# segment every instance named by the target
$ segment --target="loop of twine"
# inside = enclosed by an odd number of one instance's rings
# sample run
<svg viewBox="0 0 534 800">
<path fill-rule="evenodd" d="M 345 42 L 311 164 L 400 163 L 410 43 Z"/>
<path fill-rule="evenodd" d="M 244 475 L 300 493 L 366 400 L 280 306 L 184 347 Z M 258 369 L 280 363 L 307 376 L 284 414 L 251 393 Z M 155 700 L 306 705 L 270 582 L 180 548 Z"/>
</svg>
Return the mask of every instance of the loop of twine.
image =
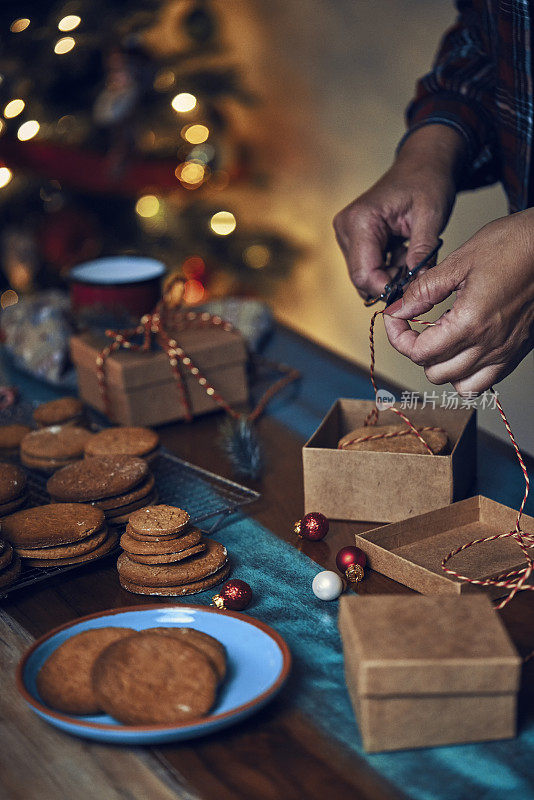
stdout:
<svg viewBox="0 0 534 800">
<path fill-rule="evenodd" d="M 278 363 L 275 368 L 285 374 L 266 390 L 254 409 L 247 415 L 243 415 L 233 409 L 209 381 L 176 340 L 167 333 L 165 326 L 173 305 L 177 305 L 175 321 L 183 331 L 193 328 L 212 327 L 231 332 L 235 330 L 234 326 L 217 315 L 213 315 L 207 312 L 186 311 L 180 308 L 184 282 L 182 278 L 176 276 L 170 282 L 153 312 L 142 317 L 138 326 L 128 330 L 119 331 L 107 330 L 105 335 L 113 340 L 101 350 L 96 358 L 97 377 L 106 415 L 111 418 L 112 412 L 106 376 L 105 365 L 109 356 L 122 348 L 134 351 L 148 352 L 152 347 L 152 335 L 167 355 L 172 372 L 177 385 L 186 421 L 192 421 L 193 414 L 182 371 L 189 373 L 215 402 L 234 420 L 245 416 L 247 420 L 253 422 L 260 416 L 271 399 L 286 386 L 300 377 L 299 371 Z M 177 288 L 182 290 L 178 305 L 172 300 Z M 137 344 L 131 340 L 136 336 L 143 336 L 143 344 Z"/>
<path fill-rule="evenodd" d="M 467 543 L 450 552 L 440 563 L 443 571 L 460 581 L 484 587 L 490 586 L 510 590 L 496 606 L 496 610 L 501 610 L 521 591 L 534 591 L 534 586 L 527 583 L 534 571 L 534 561 L 528 550 L 534 546 L 534 533 L 525 533 L 521 528 L 521 520 L 529 492 L 530 482 L 526 466 L 503 408 L 494 389 L 490 387 L 491 392 L 495 398 L 495 402 L 514 449 L 525 480 L 525 489 L 522 501 L 517 514 L 515 528 L 511 531 L 474 540 Z M 471 547 L 511 537 L 521 549 L 528 564 L 523 568 L 502 573 L 492 578 L 478 579 L 463 575 L 447 566 L 450 559 Z M 397 414 L 409 426 L 409 430 L 365 437 L 354 440 L 358 442 L 376 438 L 389 438 L 414 432 L 431 454 L 432 452 L 418 431 L 431 430 L 444 430 L 440 428 L 415 428 L 407 417 L 398 409 L 390 406 L 389 410 Z M 384 313 L 384 309 L 373 313 L 370 326 L 370 376 L 376 398 L 378 391 L 375 378 L 374 326 L 377 316 Z M 365 420 L 365 425 L 375 425 L 378 419 L 379 412 L 376 405 Z M 409 322 L 432 326 L 434 323 L 412 318 Z M 534 657 L 534 651 L 526 659 Z"/>
</svg>

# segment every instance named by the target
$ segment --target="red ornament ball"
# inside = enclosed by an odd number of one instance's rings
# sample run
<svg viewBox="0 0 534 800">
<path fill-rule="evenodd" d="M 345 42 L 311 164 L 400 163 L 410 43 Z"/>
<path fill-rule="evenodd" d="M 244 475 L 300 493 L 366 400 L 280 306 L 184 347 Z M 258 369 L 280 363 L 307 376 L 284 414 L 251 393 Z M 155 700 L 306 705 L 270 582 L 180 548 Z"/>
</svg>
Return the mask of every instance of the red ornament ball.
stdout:
<svg viewBox="0 0 534 800">
<path fill-rule="evenodd" d="M 252 591 L 250 586 L 245 581 L 238 579 L 232 579 L 225 584 L 217 595 L 212 598 L 214 606 L 220 609 L 242 611 L 250 604 L 252 597 Z"/>
<path fill-rule="evenodd" d="M 329 521 L 321 512 L 310 512 L 301 519 L 297 521 L 294 526 L 294 531 L 297 536 L 312 541 L 317 541 L 321 540 L 327 535 L 329 528 Z"/>
<path fill-rule="evenodd" d="M 339 571 L 349 580 L 357 582 L 363 578 L 363 570 L 367 561 L 365 553 L 360 548 L 353 546 L 347 546 L 340 549 L 336 557 L 336 565 Z"/>
</svg>

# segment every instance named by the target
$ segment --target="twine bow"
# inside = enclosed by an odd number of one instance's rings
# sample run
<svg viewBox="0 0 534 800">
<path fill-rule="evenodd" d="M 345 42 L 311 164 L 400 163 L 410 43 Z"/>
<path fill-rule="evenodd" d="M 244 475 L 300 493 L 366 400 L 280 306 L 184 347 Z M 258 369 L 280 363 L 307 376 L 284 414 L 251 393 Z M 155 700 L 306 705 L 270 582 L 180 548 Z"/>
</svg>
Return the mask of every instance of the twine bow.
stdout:
<svg viewBox="0 0 534 800">
<path fill-rule="evenodd" d="M 102 349 L 96 357 L 97 377 L 106 415 L 111 418 L 112 412 L 105 371 L 106 361 L 111 354 L 123 348 L 128 350 L 146 352 L 150 350 L 154 339 L 167 355 L 173 376 L 177 384 L 186 421 L 191 421 L 193 416 L 192 410 L 182 371 L 193 376 L 208 395 L 231 417 L 237 420 L 243 416 L 232 408 L 201 371 L 177 340 L 166 331 L 171 322 L 175 330 L 200 329 L 210 327 L 229 332 L 236 330 L 233 325 L 219 316 L 204 312 L 187 311 L 182 307 L 185 281 L 176 275 L 170 281 L 165 288 L 163 295 L 152 313 L 144 315 L 135 328 L 121 331 L 107 330 L 105 335 L 113 340 Z M 284 365 L 275 365 L 284 375 L 266 391 L 252 412 L 245 417 L 252 422 L 258 418 L 274 395 L 300 376 L 299 372 Z M 131 340 L 137 336 L 143 336 L 142 344 Z"/>
</svg>

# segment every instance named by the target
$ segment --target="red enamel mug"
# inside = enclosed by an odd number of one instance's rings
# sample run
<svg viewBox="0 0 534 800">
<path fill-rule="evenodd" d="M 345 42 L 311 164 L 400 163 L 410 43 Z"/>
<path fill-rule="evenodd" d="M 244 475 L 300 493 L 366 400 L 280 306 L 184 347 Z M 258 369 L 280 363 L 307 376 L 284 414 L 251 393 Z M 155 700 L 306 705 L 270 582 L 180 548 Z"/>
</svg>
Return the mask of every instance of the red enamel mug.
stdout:
<svg viewBox="0 0 534 800">
<path fill-rule="evenodd" d="M 161 280 L 166 271 L 165 266 L 155 259 L 137 256 L 116 256 L 101 258 L 80 264 L 72 268 L 69 274 L 71 303 L 74 312 L 82 315 L 86 312 L 100 310 L 122 315 L 127 314 L 137 319 L 154 308 L 161 295 Z"/>
</svg>

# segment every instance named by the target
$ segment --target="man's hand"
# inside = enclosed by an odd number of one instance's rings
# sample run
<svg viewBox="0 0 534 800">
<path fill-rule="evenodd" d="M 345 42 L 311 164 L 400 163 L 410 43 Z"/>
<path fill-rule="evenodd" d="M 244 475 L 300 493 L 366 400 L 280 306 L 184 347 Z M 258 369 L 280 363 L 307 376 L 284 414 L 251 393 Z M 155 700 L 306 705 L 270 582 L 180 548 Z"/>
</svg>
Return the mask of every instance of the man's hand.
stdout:
<svg viewBox="0 0 534 800">
<path fill-rule="evenodd" d="M 534 208 L 489 223 L 437 266 L 421 275 L 406 287 L 403 298 L 385 310 L 384 318 L 388 337 L 394 347 L 417 364 L 424 366 L 427 377 L 432 383 L 441 384 L 450 382 L 461 395 L 479 394 L 510 373 L 534 346 Z M 458 292 L 452 309 L 441 317 L 435 326 L 425 328 L 420 334 L 411 329 L 406 320 L 427 312 L 436 304 L 444 300 L 454 291 Z"/>
<path fill-rule="evenodd" d="M 428 125 L 414 132 L 407 140 L 390 170 L 368 191 L 345 208 L 333 219 L 336 237 L 345 257 L 352 281 L 363 297 L 379 294 L 399 266 L 406 264 L 411 269 L 434 248 L 452 210 L 456 193 L 456 176 L 464 159 L 464 143 L 458 133 L 444 125 Z M 391 252 L 390 273 L 386 271 L 385 261 L 387 252 Z M 402 242 L 410 239 L 408 249 Z"/>
</svg>

